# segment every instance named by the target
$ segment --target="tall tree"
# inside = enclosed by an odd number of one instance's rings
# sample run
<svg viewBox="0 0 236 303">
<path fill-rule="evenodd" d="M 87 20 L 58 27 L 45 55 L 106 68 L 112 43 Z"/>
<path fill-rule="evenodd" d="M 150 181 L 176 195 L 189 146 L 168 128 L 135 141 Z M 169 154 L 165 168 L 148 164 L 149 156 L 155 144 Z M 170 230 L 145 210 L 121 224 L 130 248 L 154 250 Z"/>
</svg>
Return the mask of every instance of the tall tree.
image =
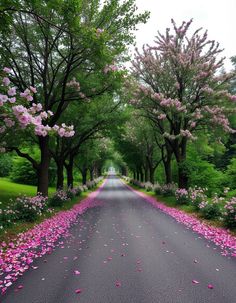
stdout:
<svg viewBox="0 0 236 303">
<path fill-rule="evenodd" d="M 157 129 L 163 137 L 167 145 L 171 147 L 178 165 L 179 183 L 179 187 L 188 187 L 188 180 L 185 168 L 186 153 L 188 140 L 196 140 L 197 132 L 207 126 L 220 126 L 227 132 L 235 132 L 230 126 L 228 115 L 234 106 L 233 102 L 236 101 L 236 96 L 230 94 L 227 90 L 227 84 L 231 79 L 235 77 L 235 73 L 219 73 L 223 66 L 224 58 L 218 59 L 222 51 L 216 42 L 208 39 L 207 31 L 202 34 L 200 29 L 196 30 L 191 36 L 189 30 L 192 20 L 188 22 L 184 22 L 178 27 L 172 19 L 173 31 L 172 33 L 168 27 L 164 35 L 159 33 L 153 46 L 144 46 L 142 53 L 137 50 L 135 58 L 133 62 L 133 74 L 139 82 L 132 103 L 138 107 L 144 109 L 151 121 L 155 123 Z"/>
</svg>

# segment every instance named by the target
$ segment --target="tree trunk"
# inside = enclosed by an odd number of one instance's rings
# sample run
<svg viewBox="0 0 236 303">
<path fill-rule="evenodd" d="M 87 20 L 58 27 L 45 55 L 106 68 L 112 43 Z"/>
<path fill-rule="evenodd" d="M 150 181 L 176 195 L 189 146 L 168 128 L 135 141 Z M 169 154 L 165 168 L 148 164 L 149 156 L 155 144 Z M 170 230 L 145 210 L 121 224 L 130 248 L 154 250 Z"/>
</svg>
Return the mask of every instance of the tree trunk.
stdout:
<svg viewBox="0 0 236 303">
<path fill-rule="evenodd" d="M 89 169 L 90 175 L 90 181 L 93 181 L 94 179 L 94 168 L 93 167 Z"/>
<path fill-rule="evenodd" d="M 144 170 L 140 169 L 140 172 L 141 182 L 145 181 L 144 180 L 144 176 L 143 171 Z"/>
<path fill-rule="evenodd" d="M 69 162 L 68 164 L 65 164 L 66 169 L 67 173 L 67 184 L 68 188 L 71 187 L 69 188 L 73 188 L 74 184 L 73 168 L 74 164 L 74 158 L 75 157 L 71 156 L 70 155 Z"/>
<path fill-rule="evenodd" d="M 56 188 L 59 189 L 63 189 L 64 181 L 64 175 L 63 171 L 64 173 L 63 167 L 64 169 L 63 162 L 64 161 L 56 161 L 57 169 L 57 181 Z"/>
<path fill-rule="evenodd" d="M 166 143 L 165 149 L 166 151 L 166 157 L 164 154 L 164 150 L 162 150 L 162 159 L 164 166 L 166 180 L 166 184 L 172 183 L 172 171 L 171 164 L 173 151 L 167 142 Z"/>
<path fill-rule="evenodd" d="M 49 137 L 47 136 L 45 137 L 39 137 L 39 144 L 40 148 L 41 156 L 39 167 L 37 173 L 38 178 L 37 191 L 38 192 L 42 193 L 43 196 L 48 196 L 49 175 L 50 156 L 49 147 Z"/>
<path fill-rule="evenodd" d="M 133 171 L 133 178 L 135 181 L 136 177 L 136 173 L 137 172 Z"/>
<path fill-rule="evenodd" d="M 140 181 L 140 175 L 138 170 L 136 171 L 137 181 Z"/>
<path fill-rule="evenodd" d="M 145 177 L 144 175 L 145 181 L 146 182 L 150 181 L 149 178 L 150 180 L 149 176 L 150 176 L 148 167 L 146 164 L 144 173 Z"/>
<path fill-rule="evenodd" d="M 86 185 L 87 181 L 87 169 L 88 168 L 84 167 L 81 172 L 82 174 L 82 181 L 83 185 Z"/>
<path fill-rule="evenodd" d="M 154 183 L 154 177 L 155 169 L 153 168 L 149 168 L 150 174 L 150 181 L 153 185 Z"/>
<path fill-rule="evenodd" d="M 170 161 L 168 160 L 163 162 L 164 164 L 165 174 L 166 180 L 166 184 L 172 183 L 172 176 L 171 163 L 171 159 Z"/>
<path fill-rule="evenodd" d="M 183 138 L 181 143 L 179 147 L 179 152 L 178 150 L 179 157 L 175 160 L 177 160 L 178 168 L 178 184 L 179 188 L 188 188 L 188 174 L 185 166 L 186 156 L 187 140 Z"/>
<path fill-rule="evenodd" d="M 98 172 L 98 177 L 102 176 L 102 168 L 100 167 L 99 166 L 97 170 Z"/>
</svg>

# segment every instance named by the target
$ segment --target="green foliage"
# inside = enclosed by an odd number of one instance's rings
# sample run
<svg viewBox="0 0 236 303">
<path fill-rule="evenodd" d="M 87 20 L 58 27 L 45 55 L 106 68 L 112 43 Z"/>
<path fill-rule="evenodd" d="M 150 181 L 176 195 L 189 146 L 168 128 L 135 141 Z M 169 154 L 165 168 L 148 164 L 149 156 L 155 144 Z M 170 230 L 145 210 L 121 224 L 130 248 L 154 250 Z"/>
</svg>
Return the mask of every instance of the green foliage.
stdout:
<svg viewBox="0 0 236 303">
<path fill-rule="evenodd" d="M 215 203 L 209 203 L 205 203 L 207 204 L 202 208 L 199 209 L 201 214 L 202 214 L 203 218 L 210 220 L 215 219 L 217 219 L 221 214 L 221 212 L 219 204 Z"/>
<path fill-rule="evenodd" d="M 13 158 L 13 163 L 11 171 L 10 176 L 11 181 L 22 184 L 33 185 L 37 185 L 37 173 L 30 162 L 23 158 L 17 157 Z M 51 163 L 51 165 L 49 169 L 49 183 L 50 185 L 54 185 L 56 172 L 54 163 Z"/>
<path fill-rule="evenodd" d="M 22 184 L 35 185 L 37 185 L 37 176 L 36 172 L 32 167 L 31 163 L 25 159 L 23 158 L 16 157 L 13 161 L 13 165 L 12 170 L 10 176 L 11 181 Z"/>
<path fill-rule="evenodd" d="M 225 184 L 231 188 L 232 189 L 236 189 L 236 158 L 232 158 L 234 159 L 231 159 L 230 163 L 227 167 L 227 169 L 225 173 Z"/>
<path fill-rule="evenodd" d="M 10 173 L 12 168 L 12 157 L 8 154 L 0 154 L 0 177 L 4 177 L 9 176 Z"/>
<path fill-rule="evenodd" d="M 222 191 L 223 187 L 224 177 L 224 173 L 221 171 L 216 169 L 214 164 L 208 162 L 207 160 L 203 159 L 197 151 L 193 149 L 190 149 L 188 155 L 185 165 L 188 167 L 189 185 L 189 186 L 193 187 L 195 186 L 203 188 L 208 188 L 208 193 L 210 196 L 214 193 L 219 193 Z"/>
</svg>

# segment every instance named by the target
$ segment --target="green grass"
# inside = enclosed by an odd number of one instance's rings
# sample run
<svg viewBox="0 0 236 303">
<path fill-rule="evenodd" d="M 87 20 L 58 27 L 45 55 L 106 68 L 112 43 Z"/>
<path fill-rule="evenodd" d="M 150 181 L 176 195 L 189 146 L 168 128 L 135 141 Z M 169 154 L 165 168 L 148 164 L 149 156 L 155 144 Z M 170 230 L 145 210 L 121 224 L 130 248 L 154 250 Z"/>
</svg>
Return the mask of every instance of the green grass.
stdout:
<svg viewBox="0 0 236 303">
<path fill-rule="evenodd" d="M 86 192 L 82 192 L 81 196 L 77 197 L 75 197 L 69 201 L 65 202 L 62 207 L 55 207 L 53 211 L 53 212 L 44 213 L 41 217 L 38 217 L 36 221 L 32 222 L 27 222 L 19 221 L 8 227 L 3 230 L 0 230 L 0 242 L 4 241 L 8 242 L 15 238 L 17 234 L 24 232 L 32 228 L 46 219 L 51 217 L 55 215 L 57 212 L 61 211 L 65 211 L 71 209 L 74 205 L 79 203 L 88 196 L 91 192 L 95 191 L 98 187 L 100 187 L 103 182 L 104 181 L 100 181 L 95 188 L 90 190 Z M 31 187 L 35 189 L 35 187 L 33 186 L 28 186 Z M 0 185 L 2 180 L 3 179 L 0 179 Z M 35 192 L 33 192 L 34 196 Z"/>
<path fill-rule="evenodd" d="M 0 178 L 0 202 L 2 202 L 2 204 L 0 206 L 1 208 L 10 203 L 9 199 L 13 199 L 13 200 L 17 197 L 21 195 L 33 196 L 36 195 L 37 189 L 37 187 L 35 186 L 20 184 L 11 182 L 9 179 L 5 178 Z M 49 188 L 49 195 L 55 192 L 55 188 Z"/>
</svg>

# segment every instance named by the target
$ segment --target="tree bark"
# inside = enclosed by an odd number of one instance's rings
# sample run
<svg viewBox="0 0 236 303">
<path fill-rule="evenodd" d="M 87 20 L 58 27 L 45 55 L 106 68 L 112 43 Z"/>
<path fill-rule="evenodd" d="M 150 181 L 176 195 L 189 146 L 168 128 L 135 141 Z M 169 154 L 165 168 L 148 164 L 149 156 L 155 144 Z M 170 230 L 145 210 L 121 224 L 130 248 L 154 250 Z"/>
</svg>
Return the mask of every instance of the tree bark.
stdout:
<svg viewBox="0 0 236 303">
<path fill-rule="evenodd" d="M 151 181 L 149 180 L 150 178 L 149 179 L 150 176 L 148 166 L 147 164 L 145 167 L 144 175 L 145 175 L 144 179 L 145 177 L 145 182 Z"/>
<path fill-rule="evenodd" d="M 89 169 L 90 177 L 90 181 L 93 181 L 94 179 L 94 168 L 93 167 Z"/>
<path fill-rule="evenodd" d="M 67 175 L 67 187 L 73 188 L 74 186 L 74 177 L 73 173 L 74 161 L 74 157 L 72 156 L 70 156 L 69 161 L 70 162 L 65 164 Z"/>
<path fill-rule="evenodd" d="M 43 196 L 48 196 L 49 175 L 50 156 L 49 147 L 49 137 L 47 136 L 45 137 L 39 137 L 39 144 L 41 155 L 41 157 L 39 167 L 37 173 L 38 178 L 37 191 L 38 192 L 42 193 Z"/>
<path fill-rule="evenodd" d="M 155 168 L 149 168 L 150 178 L 149 182 L 150 181 L 153 185 L 154 183 L 154 178 Z"/>
<path fill-rule="evenodd" d="M 56 161 L 57 169 L 57 181 L 56 188 L 59 189 L 63 189 L 64 181 L 64 175 L 63 171 L 64 173 L 63 167 L 64 169 L 63 161 Z"/>
<path fill-rule="evenodd" d="M 144 180 L 144 176 L 142 168 L 140 170 L 140 177 L 142 183 Z"/>
<path fill-rule="evenodd" d="M 82 176 L 82 181 L 83 185 L 86 185 L 87 181 L 87 168 L 85 167 L 83 167 L 81 172 Z"/>
<path fill-rule="evenodd" d="M 176 158 L 178 166 L 178 184 L 179 188 L 188 188 L 188 174 L 185 167 L 186 155 L 187 141 L 184 137 L 178 147 L 178 151 L 177 153 L 178 157 Z"/>
<path fill-rule="evenodd" d="M 165 146 L 162 147 L 162 159 L 164 167 L 166 180 L 166 184 L 172 183 L 172 171 L 171 164 L 173 151 L 171 147 L 169 145 L 167 141 L 165 145 Z M 164 150 L 166 151 L 166 155 L 165 156 Z"/>
</svg>

